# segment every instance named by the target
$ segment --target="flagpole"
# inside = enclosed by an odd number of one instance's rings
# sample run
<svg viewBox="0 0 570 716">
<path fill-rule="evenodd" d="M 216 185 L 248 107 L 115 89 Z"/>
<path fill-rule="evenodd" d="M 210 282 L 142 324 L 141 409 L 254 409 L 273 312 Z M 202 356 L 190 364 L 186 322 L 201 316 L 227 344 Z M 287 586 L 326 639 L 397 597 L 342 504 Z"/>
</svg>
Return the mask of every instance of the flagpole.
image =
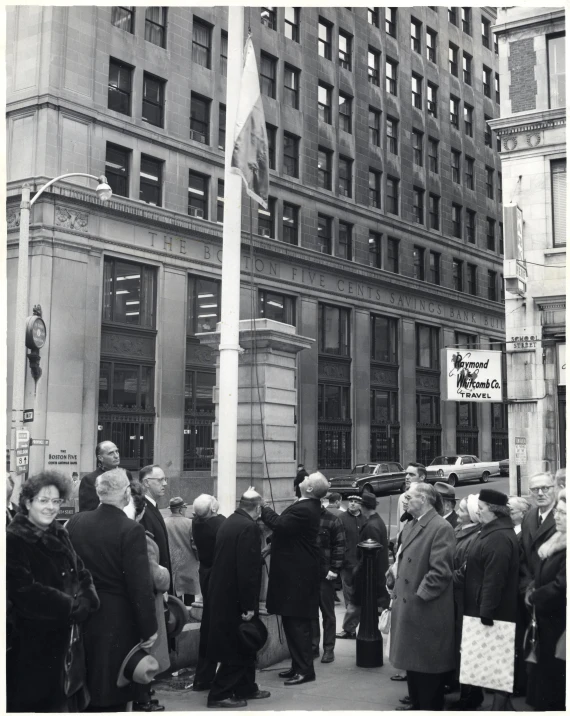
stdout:
<svg viewBox="0 0 570 716">
<path fill-rule="evenodd" d="M 221 512 L 229 516 L 236 509 L 238 391 L 239 324 L 241 248 L 242 180 L 239 175 L 229 171 L 234 143 L 234 132 L 240 89 L 243 60 L 244 34 L 244 7 L 230 5 L 228 9 L 228 51 L 227 74 L 225 167 L 223 242 L 221 325 L 219 371 L 217 495 Z"/>
</svg>

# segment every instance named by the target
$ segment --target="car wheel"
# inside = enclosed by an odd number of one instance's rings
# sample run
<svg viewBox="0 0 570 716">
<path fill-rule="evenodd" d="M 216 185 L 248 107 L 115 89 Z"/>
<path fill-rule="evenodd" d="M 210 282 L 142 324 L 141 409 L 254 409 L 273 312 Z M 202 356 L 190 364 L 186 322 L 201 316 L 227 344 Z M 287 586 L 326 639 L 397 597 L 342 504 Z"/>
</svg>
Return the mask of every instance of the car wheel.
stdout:
<svg viewBox="0 0 570 716">
<path fill-rule="evenodd" d="M 448 483 L 453 487 L 456 487 L 458 483 L 458 480 L 457 475 L 453 474 L 451 474 L 448 479 Z"/>
<path fill-rule="evenodd" d="M 374 492 L 371 486 L 369 485 L 365 485 L 363 488 L 362 493 L 374 496 Z"/>
<path fill-rule="evenodd" d="M 489 480 L 490 473 L 486 471 L 486 472 L 483 473 L 480 479 L 480 482 L 483 483 L 487 483 Z"/>
</svg>

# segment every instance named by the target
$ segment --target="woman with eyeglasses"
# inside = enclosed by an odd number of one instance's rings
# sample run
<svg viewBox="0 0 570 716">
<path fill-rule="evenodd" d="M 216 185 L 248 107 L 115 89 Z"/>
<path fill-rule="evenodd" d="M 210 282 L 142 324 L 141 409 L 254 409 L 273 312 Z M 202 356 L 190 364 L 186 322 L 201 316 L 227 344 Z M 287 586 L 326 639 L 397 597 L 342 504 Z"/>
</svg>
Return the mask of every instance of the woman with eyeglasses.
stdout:
<svg viewBox="0 0 570 716">
<path fill-rule="evenodd" d="M 560 647 L 559 642 L 566 628 L 566 571 L 567 515 L 566 490 L 561 490 L 554 511 L 556 530 L 552 536 L 539 547 L 538 554 L 540 561 L 533 584 L 527 592 L 526 599 L 528 606 L 534 609 L 537 621 L 538 643 L 538 660 L 536 664 L 529 664 L 527 690 L 527 703 L 537 711 L 565 711 L 565 647 Z"/>
<path fill-rule="evenodd" d="M 71 480 L 60 473 L 46 471 L 32 477 L 22 484 L 19 500 L 19 511 L 7 528 L 7 594 L 11 603 L 14 627 L 7 667 L 7 710 L 17 712 L 65 712 L 81 710 L 88 704 L 87 693 L 82 688 L 69 698 L 64 694 L 64 660 L 70 640 L 72 625 L 84 622 L 90 613 L 99 608 L 99 601 L 91 577 L 73 548 L 66 530 L 56 520 L 62 502 L 69 497 L 73 488 Z"/>
</svg>

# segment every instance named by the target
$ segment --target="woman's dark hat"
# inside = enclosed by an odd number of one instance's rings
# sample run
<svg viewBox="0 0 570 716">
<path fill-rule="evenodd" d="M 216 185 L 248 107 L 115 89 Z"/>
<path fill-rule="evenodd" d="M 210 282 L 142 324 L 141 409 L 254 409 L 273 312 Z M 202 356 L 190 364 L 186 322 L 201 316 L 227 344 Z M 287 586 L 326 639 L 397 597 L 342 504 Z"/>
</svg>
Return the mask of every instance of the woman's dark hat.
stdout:
<svg viewBox="0 0 570 716">
<path fill-rule="evenodd" d="M 266 627 L 258 616 L 254 616 L 251 620 L 242 622 L 238 627 L 238 641 L 241 649 L 245 654 L 252 655 L 256 654 L 266 643 L 268 636 L 268 632 Z"/>
<path fill-rule="evenodd" d="M 121 688 L 126 686 L 133 682 L 139 684 L 149 684 L 160 669 L 158 661 L 138 644 L 131 649 L 123 661 L 120 668 L 117 680 L 117 687 Z"/>
<path fill-rule="evenodd" d="M 483 502 L 497 506 L 507 506 L 508 502 L 508 495 L 498 491 L 491 489 L 481 489 L 478 497 L 479 501 Z"/>
<path fill-rule="evenodd" d="M 170 637 L 176 637 L 181 633 L 184 626 L 189 620 L 187 608 L 181 600 L 177 597 L 169 594 L 166 606 L 167 610 L 166 620 L 167 632 Z"/>
</svg>

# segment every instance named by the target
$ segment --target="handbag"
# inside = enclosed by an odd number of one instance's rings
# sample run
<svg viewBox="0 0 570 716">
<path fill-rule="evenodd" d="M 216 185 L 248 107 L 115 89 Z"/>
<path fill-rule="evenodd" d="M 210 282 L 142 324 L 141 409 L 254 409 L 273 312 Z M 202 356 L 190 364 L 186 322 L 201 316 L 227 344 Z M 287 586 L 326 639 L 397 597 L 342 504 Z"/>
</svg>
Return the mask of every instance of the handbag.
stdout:
<svg viewBox="0 0 570 716">
<path fill-rule="evenodd" d="M 70 640 L 66 652 L 64 662 L 64 693 L 66 697 L 70 697 L 85 685 L 85 656 L 84 647 L 81 629 L 78 624 L 72 624 L 70 631 Z"/>
<path fill-rule="evenodd" d="M 391 622 L 391 607 L 388 607 L 382 612 L 379 618 L 379 629 L 381 633 L 385 634 L 389 634 L 390 630 Z"/>
<path fill-rule="evenodd" d="M 538 661 L 538 633 L 535 609 L 533 606 L 532 617 L 525 633 L 523 643 L 523 651 L 524 659 L 527 663 L 536 664 Z"/>
</svg>

